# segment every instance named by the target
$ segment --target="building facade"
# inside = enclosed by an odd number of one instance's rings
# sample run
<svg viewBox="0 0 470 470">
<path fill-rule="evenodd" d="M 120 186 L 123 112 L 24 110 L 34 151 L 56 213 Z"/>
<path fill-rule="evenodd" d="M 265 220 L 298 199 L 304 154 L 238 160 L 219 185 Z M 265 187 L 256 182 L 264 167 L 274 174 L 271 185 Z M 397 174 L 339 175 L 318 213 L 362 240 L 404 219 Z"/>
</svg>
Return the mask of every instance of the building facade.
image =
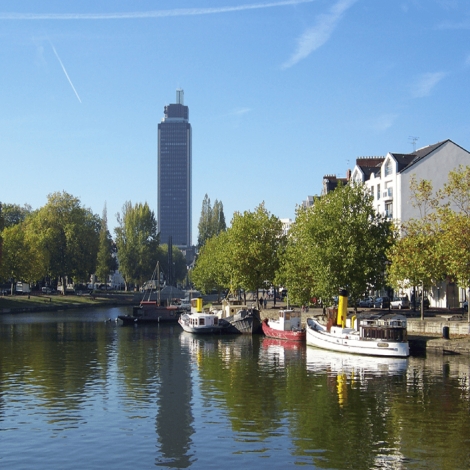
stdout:
<svg viewBox="0 0 470 470">
<path fill-rule="evenodd" d="M 184 90 L 176 90 L 176 104 L 170 104 L 164 107 L 164 117 L 158 125 L 158 191 L 157 216 L 161 243 L 169 243 L 170 238 L 174 246 L 185 249 L 191 246 L 192 200 L 192 130 L 189 121 L 189 108 L 184 105 Z"/>
<path fill-rule="evenodd" d="M 470 153 L 449 139 L 419 149 L 409 154 L 393 153 L 389 152 L 385 157 L 380 157 L 356 160 L 356 165 L 352 172 L 352 181 L 365 184 L 373 196 L 376 211 L 399 223 L 408 221 L 413 218 L 420 218 L 419 209 L 413 206 L 410 185 L 412 178 L 430 181 L 434 191 L 441 189 L 447 181 L 449 172 L 454 171 L 461 165 L 466 166 L 470 164 Z M 458 308 L 467 298 L 467 292 L 452 282 L 444 281 L 428 291 L 431 306 L 445 308 Z M 411 295 L 411 291 L 407 293 Z"/>
</svg>

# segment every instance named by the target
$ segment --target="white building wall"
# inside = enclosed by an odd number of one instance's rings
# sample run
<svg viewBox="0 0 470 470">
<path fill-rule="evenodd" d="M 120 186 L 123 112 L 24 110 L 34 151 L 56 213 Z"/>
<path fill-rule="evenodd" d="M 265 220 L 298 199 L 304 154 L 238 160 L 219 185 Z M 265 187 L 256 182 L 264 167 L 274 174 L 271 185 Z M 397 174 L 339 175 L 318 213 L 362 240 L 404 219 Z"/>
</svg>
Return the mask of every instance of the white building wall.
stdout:
<svg viewBox="0 0 470 470">
<path fill-rule="evenodd" d="M 409 168 L 404 170 L 401 175 L 400 187 L 401 201 L 401 220 L 405 221 L 411 218 L 417 218 L 420 216 L 418 208 L 414 208 L 410 202 L 411 198 L 410 183 L 412 177 L 414 174 L 418 181 L 423 179 L 432 182 L 434 191 L 441 189 L 448 180 L 449 172 L 457 169 L 459 165 L 470 166 L 470 153 L 458 146 L 452 142 L 448 141 L 433 152 Z"/>
</svg>

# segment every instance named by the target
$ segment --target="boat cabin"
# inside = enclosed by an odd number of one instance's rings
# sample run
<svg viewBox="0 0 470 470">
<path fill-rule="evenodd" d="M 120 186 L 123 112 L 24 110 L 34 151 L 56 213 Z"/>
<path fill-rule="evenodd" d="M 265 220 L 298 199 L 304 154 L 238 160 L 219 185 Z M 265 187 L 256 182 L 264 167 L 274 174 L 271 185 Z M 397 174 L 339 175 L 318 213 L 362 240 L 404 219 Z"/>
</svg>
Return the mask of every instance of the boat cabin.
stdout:
<svg viewBox="0 0 470 470">
<path fill-rule="evenodd" d="M 407 341 L 407 321 L 404 315 L 386 314 L 382 316 L 373 316 L 359 320 L 360 332 L 360 337 L 368 339 L 379 339 L 391 341 L 403 342 Z"/>
<path fill-rule="evenodd" d="M 301 330 L 301 313 L 293 310 L 279 310 L 279 319 L 269 321 L 269 326 L 274 329 L 284 331 L 290 331 L 298 329 Z"/>
<path fill-rule="evenodd" d="M 192 314 L 194 315 L 189 315 L 189 319 L 188 322 L 189 326 L 193 327 L 210 326 L 218 326 L 219 324 L 219 319 L 217 315 L 207 314 L 200 314 L 202 315 Z"/>
</svg>

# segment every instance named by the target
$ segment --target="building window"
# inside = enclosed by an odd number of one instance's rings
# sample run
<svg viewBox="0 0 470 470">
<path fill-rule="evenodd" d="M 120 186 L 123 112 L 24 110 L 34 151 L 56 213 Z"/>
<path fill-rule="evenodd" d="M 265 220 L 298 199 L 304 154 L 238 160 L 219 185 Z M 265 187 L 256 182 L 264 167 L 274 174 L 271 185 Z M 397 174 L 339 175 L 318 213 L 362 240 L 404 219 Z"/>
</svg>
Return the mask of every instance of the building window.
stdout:
<svg viewBox="0 0 470 470">
<path fill-rule="evenodd" d="M 384 176 L 388 176 L 392 174 L 392 163 L 391 159 L 387 159 L 386 163 L 385 161 Z"/>
<path fill-rule="evenodd" d="M 380 198 L 380 184 L 378 184 L 377 187 L 377 200 L 381 199 Z"/>
<path fill-rule="evenodd" d="M 385 214 L 387 218 L 393 218 L 393 204 L 391 203 L 386 203 L 385 206 Z"/>
</svg>

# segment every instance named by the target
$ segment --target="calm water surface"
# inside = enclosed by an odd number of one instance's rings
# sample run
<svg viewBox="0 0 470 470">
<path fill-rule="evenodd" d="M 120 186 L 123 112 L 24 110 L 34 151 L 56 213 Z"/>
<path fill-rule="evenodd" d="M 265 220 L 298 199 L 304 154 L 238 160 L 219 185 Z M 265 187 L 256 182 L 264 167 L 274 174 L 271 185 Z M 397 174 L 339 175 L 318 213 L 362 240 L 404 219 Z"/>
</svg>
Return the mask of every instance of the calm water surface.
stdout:
<svg viewBox="0 0 470 470">
<path fill-rule="evenodd" d="M 120 327 L 113 320 L 126 309 L 113 308 L 92 311 L 60 312 L 0 316 L 0 469 L 114 469 L 185 468 L 291 468 L 295 466 L 324 469 L 468 469 L 470 465 L 470 362 L 468 357 L 436 356 L 393 360 L 352 357 L 257 337 L 231 336 L 198 337 L 183 333 L 178 325 Z"/>
</svg>

